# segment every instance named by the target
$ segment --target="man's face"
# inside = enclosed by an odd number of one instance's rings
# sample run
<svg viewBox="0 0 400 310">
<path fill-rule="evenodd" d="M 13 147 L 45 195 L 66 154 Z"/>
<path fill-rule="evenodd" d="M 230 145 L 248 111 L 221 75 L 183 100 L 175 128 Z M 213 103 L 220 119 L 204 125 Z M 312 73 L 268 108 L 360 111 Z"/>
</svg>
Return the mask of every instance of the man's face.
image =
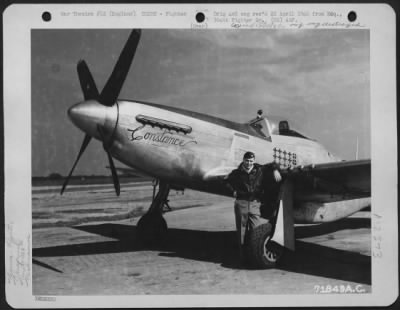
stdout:
<svg viewBox="0 0 400 310">
<path fill-rule="evenodd" d="M 244 158 L 243 161 L 243 165 L 246 170 L 249 170 L 253 168 L 255 160 L 254 156 L 253 158 Z"/>
</svg>

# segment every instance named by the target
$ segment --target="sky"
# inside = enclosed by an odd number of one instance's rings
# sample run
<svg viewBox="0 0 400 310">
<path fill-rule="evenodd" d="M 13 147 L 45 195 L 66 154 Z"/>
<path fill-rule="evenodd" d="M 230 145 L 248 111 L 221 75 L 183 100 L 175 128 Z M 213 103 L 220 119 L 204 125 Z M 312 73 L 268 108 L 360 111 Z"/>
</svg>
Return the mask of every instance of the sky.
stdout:
<svg viewBox="0 0 400 310">
<path fill-rule="evenodd" d="M 239 122 L 246 122 L 255 116 L 258 109 L 263 109 L 265 115 L 285 117 L 298 130 L 307 136 L 317 140 L 329 150 L 343 159 L 355 159 L 357 140 L 359 141 L 359 158 L 370 158 L 370 42 L 368 30 L 314 30 L 308 29 L 290 30 L 189 30 L 143 29 L 135 57 L 119 98 L 146 101 L 187 109 Z M 83 99 L 76 70 L 77 61 L 84 59 L 88 64 L 100 91 L 111 73 L 130 31 L 125 29 L 103 30 L 59 29 L 55 30 L 35 30 L 31 31 L 32 113 L 32 176 L 47 176 L 52 173 L 67 175 L 78 153 L 84 134 L 71 123 L 67 115 L 68 108 Z M 100 142 L 93 139 L 75 170 L 74 175 L 109 175 L 108 160 Z"/>
</svg>

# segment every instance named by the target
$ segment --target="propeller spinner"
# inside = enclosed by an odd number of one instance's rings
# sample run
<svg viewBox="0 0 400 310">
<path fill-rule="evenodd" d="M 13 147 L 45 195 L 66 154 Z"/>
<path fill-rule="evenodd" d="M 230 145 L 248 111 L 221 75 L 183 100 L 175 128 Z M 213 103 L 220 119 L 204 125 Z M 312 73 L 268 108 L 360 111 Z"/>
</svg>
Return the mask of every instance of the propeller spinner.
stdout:
<svg viewBox="0 0 400 310">
<path fill-rule="evenodd" d="M 112 157 L 109 150 L 110 140 L 118 118 L 118 108 L 116 101 L 124 83 L 135 54 L 140 39 L 141 31 L 135 28 L 131 33 L 108 80 L 101 93 L 99 93 L 91 73 L 85 61 L 82 60 L 78 62 L 77 69 L 81 87 L 83 92 L 85 101 L 77 104 L 71 107 L 68 112 L 70 118 L 75 125 L 86 133 L 79 152 L 70 172 L 65 181 L 61 190 L 62 195 L 81 156 L 90 142 L 92 137 L 103 141 L 103 147 L 107 154 L 112 174 L 116 194 L 119 196 L 120 192 L 120 185 Z"/>
</svg>

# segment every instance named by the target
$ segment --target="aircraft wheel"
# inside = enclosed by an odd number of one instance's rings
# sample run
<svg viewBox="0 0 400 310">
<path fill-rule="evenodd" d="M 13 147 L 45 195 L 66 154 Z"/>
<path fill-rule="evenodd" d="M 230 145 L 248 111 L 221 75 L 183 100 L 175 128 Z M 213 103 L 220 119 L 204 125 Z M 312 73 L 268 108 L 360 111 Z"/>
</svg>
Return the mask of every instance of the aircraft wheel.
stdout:
<svg viewBox="0 0 400 310">
<path fill-rule="evenodd" d="M 249 241 L 249 257 L 251 262 L 255 267 L 263 269 L 274 267 L 276 266 L 276 264 L 282 256 L 284 251 L 283 247 L 273 241 L 270 241 L 271 236 L 272 228 L 271 224 L 267 223 L 259 226 L 255 228 L 250 232 Z"/>
<path fill-rule="evenodd" d="M 144 245 L 153 245 L 158 244 L 165 240 L 168 227 L 166 222 L 162 215 L 158 213 L 147 213 L 141 217 L 137 224 L 137 237 L 139 244 Z"/>
</svg>

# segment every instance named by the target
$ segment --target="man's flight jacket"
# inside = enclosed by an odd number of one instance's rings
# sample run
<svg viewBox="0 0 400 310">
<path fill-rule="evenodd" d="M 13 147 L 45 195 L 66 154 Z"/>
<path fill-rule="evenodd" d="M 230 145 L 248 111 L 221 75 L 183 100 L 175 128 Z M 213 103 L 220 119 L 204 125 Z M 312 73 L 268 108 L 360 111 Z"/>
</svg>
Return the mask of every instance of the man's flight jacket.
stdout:
<svg viewBox="0 0 400 310">
<path fill-rule="evenodd" d="M 236 191 L 236 199 L 241 200 L 245 200 L 252 201 L 256 200 L 261 201 L 264 199 L 267 189 L 275 183 L 276 183 L 273 176 L 273 172 L 275 169 L 279 170 L 279 165 L 273 162 L 273 163 L 262 165 L 255 163 L 253 168 L 248 174 L 244 169 L 241 162 L 238 168 L 232 171 L 228 176 L 226 180 L 226 186 L 232 193 Z"/>
</svg>

